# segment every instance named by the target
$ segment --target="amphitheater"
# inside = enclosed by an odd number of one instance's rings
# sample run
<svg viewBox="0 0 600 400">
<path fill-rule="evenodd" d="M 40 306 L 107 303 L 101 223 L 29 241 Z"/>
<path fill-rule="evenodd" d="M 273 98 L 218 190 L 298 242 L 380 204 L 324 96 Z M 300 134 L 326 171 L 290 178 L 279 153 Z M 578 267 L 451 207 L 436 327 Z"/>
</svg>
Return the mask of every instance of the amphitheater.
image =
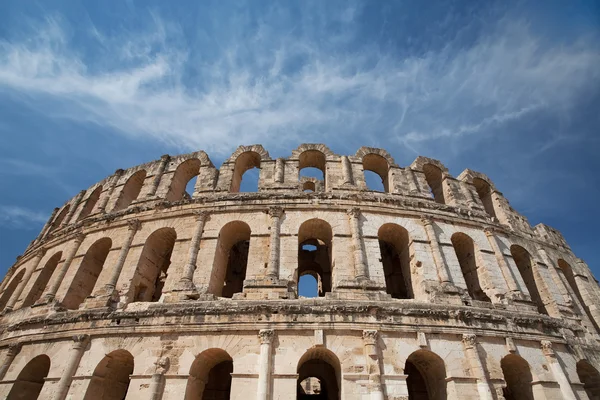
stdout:
<svg viewBox="0 0 600 400">
<path fill-rule="evenodd" d="M 584 261 L 575 256 L 559 232 L 543 224 L 531 227 L 484 174 L 467 169 L 454 178 L 439 161 L 419 156 L 411 165 L 400 168 L 386 150 L 364 147 L 351 156 L 339 156 L 321 144 L 303 144 L 286 158 L 272 159 L 261 145 L 241 146 L 217 170 L 204 151 L 162 159 L 117 172 L 83 191 L 55 211 L 42 230 L 8 272 L 0 287 L 0 397 L 11 399 L 153 399 L 226 399 L 463 400 L 600 399 L 600 288 Z M 239 192 L 244 173 L 259 168 L 258 190 Z M 299 280 L 312 277 L 318 297 L 299 296 Z M 380 176 L 383 190 L 371 190 L 364 176 L 367 170 Z M 306 168 L 320 169 L 323 178 L 308 177 L 301 171 Z"/>
</svg>

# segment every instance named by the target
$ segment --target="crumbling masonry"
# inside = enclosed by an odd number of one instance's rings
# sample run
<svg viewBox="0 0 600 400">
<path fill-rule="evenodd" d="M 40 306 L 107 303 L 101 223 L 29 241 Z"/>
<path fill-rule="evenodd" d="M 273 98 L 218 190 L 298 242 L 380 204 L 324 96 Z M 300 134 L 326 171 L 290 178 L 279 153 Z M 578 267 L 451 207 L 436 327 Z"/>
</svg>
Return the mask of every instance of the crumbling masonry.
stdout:
<svg viewBox="0 0 600 400">
<path fill-rule="evenodd" d="M 164 156 L 158 161 L 119 171 L 77 195 L 54 213 L 39 235 L 11 267 L 0 286 L 0 399 L 63 399 L 241 400 L 338 399 L 351 400 L 600 399 L 600 289 L 585 262 L 575 256 L 559 232 L 543 224 L 531 227 L 525 217 L 517 213 L 485 174 L 467 170 L 453 178 L 439 161 L 419 156 L 409 167 L 399 167 L 385 150 L 363 147 L 354 156 L 339 156 L 320 144 L 303 144 L 287 158 L 272 159 L 261 145 L 242 146 L 217 170 L 203 151 L 177 156 Z M 239 193 L 243 174 L 251 168 L 260 168 L 258 191 Z M 298 281 L 310 276 L 316 280 L 318 298 L 298 296 Z M 383 191 L 369 190 L 364 171 L 371 171 L 382 177 Z M 323 180 L 304 176 L 300 171 L 308 166 L 322 170 Z M 185 193 L 189 180 L 195 182 L 193 193 Z"/>
</svg>

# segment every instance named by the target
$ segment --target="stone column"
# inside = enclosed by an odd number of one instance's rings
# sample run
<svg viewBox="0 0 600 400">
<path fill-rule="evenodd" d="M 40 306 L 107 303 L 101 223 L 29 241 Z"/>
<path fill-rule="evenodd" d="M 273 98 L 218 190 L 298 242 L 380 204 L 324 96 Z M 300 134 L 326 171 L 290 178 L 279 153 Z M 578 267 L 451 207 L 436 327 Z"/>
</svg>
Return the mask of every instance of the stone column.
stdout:
<svg viewBox="0 0 600 400">
<path fill-rule="evenodd" d="M 353 182 L 351 164 L 347 156 L 341 156 L 342 168 L 343 180 L 343 184 L 352 184 Z"/>
<path fill-rule="evenodd" d="M 274 337 L 274 330 L 270 329 L 263 329 L 259 331 L 258 336 L 260 340 L 259 374 L 258 378 L 257 399 L 260 400 L 269 400 L 269 391 L 271 371 L 272 368 L 271 363 L 271 358 L 272 344 Z"/>
<path fill-rule="evenodd" d="M 35 257 L 33 260 L 32 265 L 26 272 L 24 276 L 12 295 L 7 304 L 4 310 L 6 312 L 13 310 L 15 305 L 22 293 L 25 287 L 29 281 L 33 273 L 38 267 L 42 259 L 46 252 L 45 248 L 41 248 L 36 251 Z"/>
<path fill-rule="evenodd" d="M 480 353 L 479 352 L 477 346 L 477 339 L 475 334 L 463 334 L 462 339 L 467 359 L 471 368 L 472 373 L 478 380 L 477 386 L 480 397 L 483 400 L 494 400 L 492 390 L 486 377 L 484 368 Z"/>
<path fill-rule="evenodd" d="M 48 303 L 52 302 L 55 298 L 57 292 L 79 248 L 85 237 L 85 233 L 78 233 L 75 237 L 75 239 L 70 250 L 66 257 L 65 261 L 59 270 L 57 275 L 52 284 L 44 296 L 42 303 Z"/>
<path fill-rule="evenodd" d="M 369 383 L 368 392 L 369 390 L 371 400 L 384 400 L 381 378 L 381 371 L 379 365 L 379 354 L 377 341 L 378 337 L 378 330 L 363 330 L 363 341 L 366 360 L 367 373 L 369 374 Z"/>
<path fill-rule="evenodd" d="M 74 342 L 72 345 L 68 359 L 68 362 L 58 383 L 53 400 L 64 400 L 68 393 L 72 381 L 78 367 L 81 359 L 86 349 L 90 339 L 89 335 L 76 335 L 72 337 Z"/>
<path fill-rule="evenodd" d="M 164 375 L 168 370 L 170 366 L 170 361 L 169 357 L 161 357 L 155 362 L 156 368 L 155 372 L 152 377 L 150 388 L 150 400 L 161 400 L 163 396 L 165 384 L 165 379 Z"/>
<path fill-rule="evenodd" d="M 409 191 L 414 194 L 418 194 L 420 193 L 419 186 L 417 182 L 417 179 L 413 170 L 409 168 L 405 170 L 406 174 L 408 174 L 408 181 Z"/>
<path fill-rule="evenodd" d="M 21 349 L 22 343 L 13 343 L 9 344 L 7 353 L 5 358 L 0 368 L 0 381 L 3 380 L 14 359 Z"/>
<path fill-rule="evenodd" d="M 284 182 L 285 168 L 285 163 L 283 158 L 277 158 L 275 168 L 275 182 L 278 183 L 282 183 Z"/>
<path fill-rule="evenodd" d="M 542 351 L 546 357 L 555 378 L 559 384 L 563 400 L 577 400 L 577 398 L 566 375 L 561 366 L 552 347 L 552 342 L 546 340 L 542 340 L 541 345 Z"/>
<path fill-rule="evenodd" d="M 62 227 L 68 225 L 73 217 L 82 199 L 86 192 L 85 190 L 81 191 L 80 191 L 76 198 L 71 205 L 70 209 L 60 226 Z"/>
<path fill-rule="evenodd" d="M 280 248 L 280 221 L 284 211 L 282 207 L 270 207 L 268 212 L 271 217 L 270 242 L 270 254 L 267 272 L 266 275 L 270 277 L 278 279 L 279 277 Z"/>
<path fill-rule="evenodd" d="M 440 282 L 445 283 L 451 283 L 450 277 L 445 264 L 443 256 L 432 222 L 431 218 L 425 215 L 421 216 L 421 221 L 426 231 L 430 244 L 437 270 Z"/>
<path fill-rule="evenodd" d="M 512 271 L 507 263 L 501 250 L 498 241 L 498 239 L 495 235 L 493 229 L 487 227 L 484 231 L 495 255 L 510 292 L 515 293 L 519 293 L 520 291 Z"/>
<path fill-rule="evenodd" d="M 34 243 L 38 243 L 44 236 L 50 227 L 52 222 L 55 218 L 59 208 L 54 208 L 54 209 L 50 217 L 45 224 L 40 233 L 34 242 Z"/>
<path fill-rule="evenodd" d="M 360 219 L 361 213 L 359 208 L 353 208 L 346 211 L 350 217 L 350 224 L 352 236 L 352 239 L 354 250 L 355 278 L 359 280 L 368 279 L 368 275 L 367 266 L 365 260 L 361 228 L 360 225 Z"/>
<path fill-rule="evenodd" d="M 205 224 L 209 217 L 209 213 L 205 211 L 195 211 L 197 225 L 191 240 L 190 246 L 188 254 L 188 258 L 183 275 L 179 283 L 181 290 L 196 290 L 195 286 L 193 283 L 193 279 L 194 273 L 197 267 L 197 259 L 202 236 Z"/>
<path fill-rule="evenodd" d="M 101 197 L 98 207 L 99 212 L 105 212 L 107 204 L 110 199 L 111 198 L 117 183 L 122 174 L 123 174 L 124 170 L 120 169 L 116 170 L 114 175 L 111 181 L 108 189 L 103 197 Z"/>
<path fill-rule="evenodd" d="M 170 159 L 170 157 L 167 153 L 166 155 L 161 156 L 160 163 L 158 170 L 155 175 L 152 185 L 148 193 L 147 192 L 147 197 L 149 197 L 154 196 L 157 190 L 161 180 L 162 176 L 163 175 L 166 168 L 166 166 Z"/>
<path fill-rule="evenodd" d="M 112 272 L 109 282 L 105 285 L 104 289 L 106 295 L 111 295 L 116 288 L 119 278 L 121 273 L 131 245 L 135 235 L 141 227 L 141 223 L 136 219 L 128 221 L 128 235 L 126 240 L 121 247 L 121 250 L 116 264 Z"/>
</svg>

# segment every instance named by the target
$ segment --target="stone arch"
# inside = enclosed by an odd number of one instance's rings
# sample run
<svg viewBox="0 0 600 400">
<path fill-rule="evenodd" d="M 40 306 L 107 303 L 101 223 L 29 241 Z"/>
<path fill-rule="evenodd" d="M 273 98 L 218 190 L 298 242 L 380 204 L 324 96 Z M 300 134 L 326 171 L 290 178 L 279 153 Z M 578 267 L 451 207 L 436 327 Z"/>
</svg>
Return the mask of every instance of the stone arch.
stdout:
<svg viewBox="0 0 600 400">
<path fill-rule="evenodd" d="M 102 185 L 97 186 L 88 198 L 78 218 L 80 220 L 85 218 L 90 215 L 92 211 L 97 203 L 99 199 L 103 189 Z"/>
<path fill-rule="evenodd" d="M 378 231 L 378 237 L 381 256 L 385 278 L 387 292 L 392 298 L 405 299 L 415 298 L 412 286 L 410 263 L 410 251 L 409 247 L 410 241 L 409 234 L 407 230 L 401 226 L 393 223 L 386 223 L 381 226 Z"/>
<path fill-rule="evenodd" d="M 231 389 L 231 375 L 233 372 L 233 359 L 225 350 L 218 348 L 210 348 L 197 355 L 191 366 L 187 383 L 184 400 L 229 400 Z"/>
<path fill-rule="evenodd" d="M 122 349 L 118 349 L 106 355 L 98 364 L 94 371 L 84 397 L 84 400 L 121 400 L 126 398 L 130 382 L 130 376 L 134 370 L 134 358 L 130 352 Z"/>
<path fill-rule="evenodd" d="M 70 204 L 66 204 L 63 208 L 58 214 L 52 223 L 51 228 L 50 226 L 49 232 L 51 232 L 55 230 L 60 227 L 67 215 L 70 209 Z"/>
<path fill-rule="evenodd" d="M 492 187 L 488 181 L 483 179 L 479 177 L 475 177 L 472 181 L 473 184 L 486 212 L 492 217 L 496 217 L 496 214 L 493 202 L 492 195 Z"/>
<path fill-rule="evenodd" d="M 444 194 L 443 185 L 443 171 L 438 167 L 430 163 L 425 163 L 422 168 L 427 183 L 430 189 L 433 198 L 437 203 L 444 204 L 446 203 Z"/>
<path fill-rule="evenodd" d="M 594 325 L 594 326 L 600 333 L 600 329 L 598 326 L 589 309 L 589 306 L 585 303 L 577 284 L 575 280 L 575 276 L 572 268 L 570 264 L 563 259 L 559 259 L 557 263 L 562 272 L 566 279 L 568 284 L 572 290 L 576 297 L 583 310 L 579 310 L 581 314 L 586 313 L 590 320 Z"/>
<path fill-rule="evenodd" d="M 406 381 L 410 399 L 419 400 L 446 400 L 446 375 L 445 364 L 442 358 L 429 350 L 421 349 L 410 354 L 405 363 L 404 374 L 407 375 Z"/>
<path fill-rule="evenodd" d="M 477 250 L 474 242 L 471 237 L 461 232 L 456 232 L 451 237 L 451 241 L 467 286 L 467 290 L 469 295 L 472 299 L 480 301 L 491 302 L 490 299 L 482 288 L 480 282 Z"/>
<path fill-rule="evenodd" d="M 92 244 L 86 253 L 80 265 L 62 302 L 63 306 L 69 309 L 77 309 L 89 295 L 91 295 L 96 284 L 98 278 L 103 268 L 104 263 L 112 246 L 112 242 L 110 238 L 102 238 Z"/>
<path fill-rule="evenodd" d="M 42 269 L 39 274 L 26 297 L 23 302 L 22 307 L 27 307 L 33 305 L 42 295 L 53 274 L 62 258 L 62 251 L 59 251 L 49 258 Z"/>
<path fill-rule="evenodd" d="M 298 233 L 298 269 L 297 274 L 298 282 L 303 275 L 308 274 L 312 275 L 318 281 L 318 295 L 322 296 L 331 291 L 332 277 L 332 264 L 331 260 L 333 232 L 330 224 L 323 220 L 317 218 L 313 218 L 302 223 L 299 228 Z"/>
<path fill-rule="evenodd" d="M 510 354 L 501 359 L 501 367 L 506 385 L 503 391 L 504 396 L 506 400 L 534 400 L 532 385 L 533 379 L 530 367 L 526 360 L 515 354 Z"/>
<path fill-rule="evenodd" d="M 337 356 L 331 351 L 322 347 L 315 347 L 305 352 L 298 362 L 297 371 L 298 375 L 297 386 L 297 400 L 312 399 L 335 400 L 341 399 L 341 365 Z M 317 378 L 320 384 L 320 392 L 318 396 L 314 396 L 304 392 L 305 388 L 301 383 L 309 378 Z"/>
<path fill-rule="evenodd" d="M 232 180 L 230 188 L 230 192 L 239 192 L 242 180 L 243 175 L 249 170 L 253 168 L 261 169 L 261 155 L 254 151 L 247 151 L 242 153 L 237 157 L 235 161 Z"/>
<path fill-rule="evenodd" d="M 0 297 L 0 310 L 3 310 L 14 293 L 24 276 L 25 272 L 25 268 L 22 268 L 12 279 L 5 289 Z"/>
<path fill-rule="evenodd" d="M 166 200 L 172 202 L 182 200 L 185 196 L 187 183 L 199 174 L 202 162 L 197 158 L 191 158 L 180 163 L 177 167 L 173 175 L 169 189 L 166 196 Z M 189 193 L 190 197 L 194 194 L 193 193 Z"/>
<path fill-rule="evenodd" d="M 576 371 L 580 381 L 584 385 L 584 389 L 590 399 L 591 400 L 600 399 L 600 372 L 586 360 L 579 360 L 576 365 Z"/>
<path fill-rule="evenodd" d="M 231 221 L 222 227 L 218 237 L 216 250 L 213 265 L 213 272 L 210 279 L 208 292 L 217 296 L 231 298 L 235 293 L 239 293 L 243 291 L 243 283 L 245 278 L 248 259 L 251 230 L 248 224 L 241 221 Z"/>
<path fill-rule="evenodd" d="M 299 179 L 303 179 L 300 175 L 303 168 L 316 168 L 322 172 L 323 182 L 324 187 L 326 183 L 326 155 L 322 151 L 315 149 L 308 149 L 301 152 L 298 156 L 299 163 L 298 165 Z"/>
<path fill-rule="evenodd" d="M 141 191 L 144 181 L 146 177 L 146 171 L 142 169 L 138 171 L 131 175 L 123 186 L 120 193 L 118 198 L 112 211 L 117 211 L 122 210 L 128 207 L 133 201 L 137 199 Z"/>
<path fill-rule="evenodd" d="M 518 245 L 511 245 L 510 250 L 511 254 L 523 280 L 529 292 L 531 299 L 537 306 L 540 313 L 548 314 L 544 303 L 540 294 L 533 269 L 533 262 L 530 253 L 522 247 Z"/>
<path fill-rule="evenodd" d="M 378 154 L 372 153 L 367 153 L 362 159 L 363 171 L 371 171 L 378 175 L 381 178 L 384 190 L 384 191 L 389 193 L 389 173 L 390 165 L 387 159 L 382 156 Z"/>
<path fill-rule="evenodd" d="M 177 236 L 175 228 L 165 227 L 154 231 L 146 240 L 143 248 L 132 280 L 133 292 L 132 302 L 155 302 L 160 299 L 171 261 L 171 257 Z"/>
<path fill-rule="evenodd" d="M 50 358 L 44 354 L 35 357 L 26 364 L 19 374 L 8 395 L 7 400 L 16 400 L 21 399 L 34 400 L 38 398 L 50 369 L 51 363 Z"/>
</svg>

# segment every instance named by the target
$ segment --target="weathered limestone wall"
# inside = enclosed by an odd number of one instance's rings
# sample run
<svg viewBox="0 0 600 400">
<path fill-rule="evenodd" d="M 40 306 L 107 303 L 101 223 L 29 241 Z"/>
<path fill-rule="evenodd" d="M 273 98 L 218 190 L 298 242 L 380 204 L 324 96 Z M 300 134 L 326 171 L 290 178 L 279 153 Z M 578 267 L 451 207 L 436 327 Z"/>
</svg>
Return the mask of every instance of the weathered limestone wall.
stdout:
<svg viewBox="0 0 600 400">
<path fill-rule="evenodd" d="M 17 394 L 43 399 L 166 399 L 221 398 L 293 399 L 303 378 L 316 376 L 326 399 L 501 399 L 506 398 L 583 399 L 600 397 L 600 289 L 585 262 L 575 256 L 559 231 L 542 224 L 533 228 L 515 211 L 486 175 L 467 169 L 455 179 L 439 161 L 421 157 L 402 169 L 385 150 L 363 147 L 351 156 L 339 156 L 320 144 L 303 144 L 287 158 L 272 159 L 261 145 L 242 146 L 217 170 L 203 151 L 177 156 L 163 156 L 160 160 L 120 171 L 80 193 L 55 212 L 34 241 L 10 269 L 0 285 L 0 397 L 13 399 Z M 299 297 L 298 282 L 307 273 L 319 280 L 319 298 Z M 260 167 L 258 193 L 238 193 L 243 173 Z M 381 177 L 385 192 L 370 191 L 363 173 L 368 169 Z M 324 179 L 302 177 L 305 167 L 321 169 Z M 184 193 L 189 180 L 196 179 L 192 193 Z"/>
</svg>

